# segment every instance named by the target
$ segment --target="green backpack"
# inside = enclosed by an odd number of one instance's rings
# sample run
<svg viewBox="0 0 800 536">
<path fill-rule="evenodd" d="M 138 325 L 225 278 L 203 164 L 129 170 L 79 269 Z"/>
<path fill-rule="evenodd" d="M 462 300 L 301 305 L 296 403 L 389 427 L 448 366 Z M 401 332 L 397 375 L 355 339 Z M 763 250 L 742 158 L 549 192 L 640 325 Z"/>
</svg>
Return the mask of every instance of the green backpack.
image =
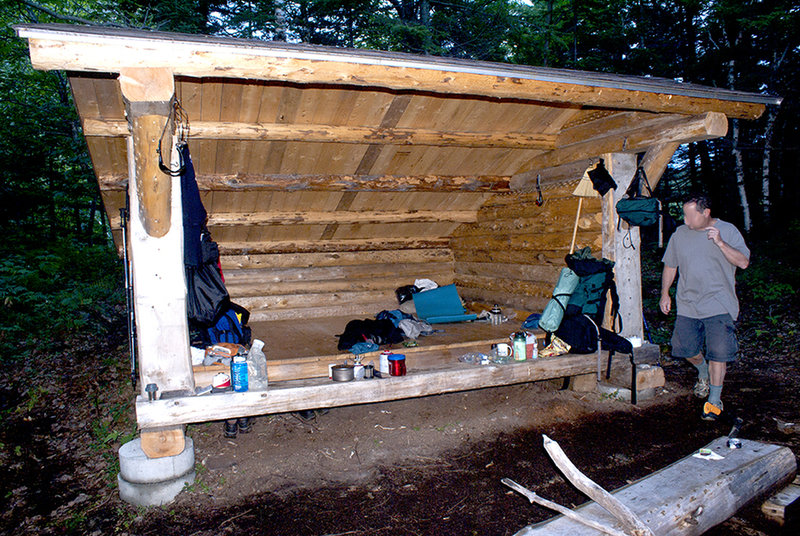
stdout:
<svg viewBox="0 0 800 536">
<path fill-rule="evenodd" d="M 619 310 L 619 300 L 614 279 L 614 262 L 604 258 L 599 260 L 591 256 L 590 248 L 584 248 L 566 257 L 566 263 L 580 278 L 577 286 L 571 295 L 566 310 L 566 315 L 571 316 L 584 314 L 588 316 L 598 325 L 602 324 L 606 303 L 606 297 L 610 290 L 612 304 L 611 316 L 616 323 Z"/>
</svg>

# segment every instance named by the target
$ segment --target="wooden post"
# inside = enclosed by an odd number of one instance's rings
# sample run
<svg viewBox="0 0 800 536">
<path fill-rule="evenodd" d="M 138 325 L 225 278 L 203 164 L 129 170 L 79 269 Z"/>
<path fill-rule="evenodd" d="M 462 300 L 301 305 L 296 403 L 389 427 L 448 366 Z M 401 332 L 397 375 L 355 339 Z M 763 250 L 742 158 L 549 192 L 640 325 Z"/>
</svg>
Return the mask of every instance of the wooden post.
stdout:
<svg viewBox="0 0 800 536">
<path fill-rule="evenodd" d="M 137 358 L 139 363 L 141 394 L 146 398 L 145 387 L 152 383 L 157 385 L 159 396 L 169 391 L 194 392 L 194 381 L 189 351 L 189 340 L 186 311 L 186 289 L 183 258 L 183 228 L 179 178 L 166 175 L 159 170 L 156 146 L 169 114 L 174 85 L 171 72 L 163 69 L 123 69 L 120 76 L 120 85 L 125 98 L 132 135 L 128 140 L 129 193 L 131 209 L 130 244 L 137 340 Z M 176 159 L 171 134 L 167 133 L 170 145 L 163 151 L 169 162 Z"/>
<path fill-rule="evenodd" d="M 610 190 L 603 198 L 603 256 L 615 262 L 615 279 L 620 300 L 620 312 L 623 328 L 620 333 L 623 337 L 643 337 L 640 243 L 639 227 L 628 228 L 627 222 L 621 222 L 619 232 L 617 228 L 618 218 L 615 204 L 623 197 L 635 174 L 637 165 L 635 154 L 619 153 L 604 154 L 607 169 L 617 184 L 616 190 Z"/>
</svg>

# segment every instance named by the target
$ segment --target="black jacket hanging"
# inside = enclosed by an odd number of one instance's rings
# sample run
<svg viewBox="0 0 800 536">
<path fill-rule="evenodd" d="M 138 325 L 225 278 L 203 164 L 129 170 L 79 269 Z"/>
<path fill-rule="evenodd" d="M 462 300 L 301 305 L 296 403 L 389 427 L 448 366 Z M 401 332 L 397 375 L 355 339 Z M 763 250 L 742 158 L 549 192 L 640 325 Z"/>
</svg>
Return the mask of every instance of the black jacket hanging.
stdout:
<svg viewBox="0 0 800 536">
<path fill-rule="evenodd" d="M 229 306 L 230 300 L 219 266 L 219 256 L 217 244 L 212 241 L 206 226 L 207 213 L 202 203 L 187 143 L 179 147 L 183 163 L 183 171 L 181 175 L 181 181 L 184 234 L 184 259 L 187 287 L 187 317 L 194 326 L 207 327 L 213 325 Z"/>
</svg>

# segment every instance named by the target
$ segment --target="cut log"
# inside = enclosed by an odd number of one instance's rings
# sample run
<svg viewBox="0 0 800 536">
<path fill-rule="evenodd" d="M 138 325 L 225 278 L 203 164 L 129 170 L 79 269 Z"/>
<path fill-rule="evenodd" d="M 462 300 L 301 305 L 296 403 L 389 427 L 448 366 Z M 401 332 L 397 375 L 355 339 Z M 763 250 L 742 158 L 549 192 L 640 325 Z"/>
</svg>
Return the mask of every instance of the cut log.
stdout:
<svg viewBox="0 0 800 536">
<path fill-rule="evenodd" d="M 794 481 L 763 503 L 761 509 L 763 513 L 781 525 L 793 522 L 800 518 L 800 477 L 796 477 Z"/>
<path fill-rule="evenodd" d="M 288 253 L 266 254 L 236 255 L 222 255 L 221 262 L 223 270 L 242 268 L 287 268 L 334 267 L 351 266 L 380 263 L 434 263 L 443 264 L 452 263 L 453 257 L 450 249 L 440 248 L 436 249 L 402 249 L 383 251 L 368 251 L 313 253 Z"/>
<path fill-rule="evenodd" d="M 185 441 L 184 426 L 179 425 L 177 426 L 165 427 L 140 431 L 141 445 L 142 450 L 150 459 L 172 456 L 176 456 L 185 450 Z"/>
<path fill-rule="evenodd" d="M 475 132 L 437 131 L 428 129 L 382 128 L 320 124 L 291 125 L 278 123 L 254 123 L 194 121 L 188 136 L 193 139 L 213 139 L 291 141 L 333 143 L 391 145 L 444 146 L 483 148 L 554 149 L 556 136 L 551 134 L 531 134 L 516 132 Z M 83 125 L 85 136 L 128 136 L 129 132 L 125 121 L 86 119 Z"/>
<path fill-rule="evenodd" d="M 791 480 L 797 469 L 796 460 L 791 450 L 785 447 L 742 439 L 742 449 L 727 449 L 727 437 L 720 437 L 705 447 L 723 458 L 689 456 L 634 483 L 617 490 L 611 494 L 630 508 L 656 536 L 697 536 L 726 520 L 750 501 Z M 581 536 L 596 535 L 600 533 L 565 517 L 559 516 L 542 523 L 526 527 L 517 532 L 515 536 Z M 589 502 L 575 509 L 578 514 L 616 528 L 621 528 L 609 512 L 595 502 Z"/>
</svg>

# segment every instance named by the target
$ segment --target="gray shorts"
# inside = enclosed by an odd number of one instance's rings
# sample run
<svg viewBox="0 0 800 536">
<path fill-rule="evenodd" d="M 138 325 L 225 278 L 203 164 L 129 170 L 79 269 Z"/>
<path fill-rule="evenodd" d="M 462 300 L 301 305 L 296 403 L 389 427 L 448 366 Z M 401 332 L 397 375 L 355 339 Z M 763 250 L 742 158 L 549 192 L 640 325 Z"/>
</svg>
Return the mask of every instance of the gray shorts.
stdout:
<svg viewBox="0 0 800 536">
<path fill-rule="evenodd" d="M 705 344 L 705 358 L 711 361 L 727 362 L 736 360 L 738 352 L 738 343 L 735 332 L 735 326 L 730 314 L 723 314 L 701 319 L 695 319 L 677 315 L 673 335 L 671 340 L 673 357 L 680 358 L 690 358 L 702 352 Z"/>
</svg>

